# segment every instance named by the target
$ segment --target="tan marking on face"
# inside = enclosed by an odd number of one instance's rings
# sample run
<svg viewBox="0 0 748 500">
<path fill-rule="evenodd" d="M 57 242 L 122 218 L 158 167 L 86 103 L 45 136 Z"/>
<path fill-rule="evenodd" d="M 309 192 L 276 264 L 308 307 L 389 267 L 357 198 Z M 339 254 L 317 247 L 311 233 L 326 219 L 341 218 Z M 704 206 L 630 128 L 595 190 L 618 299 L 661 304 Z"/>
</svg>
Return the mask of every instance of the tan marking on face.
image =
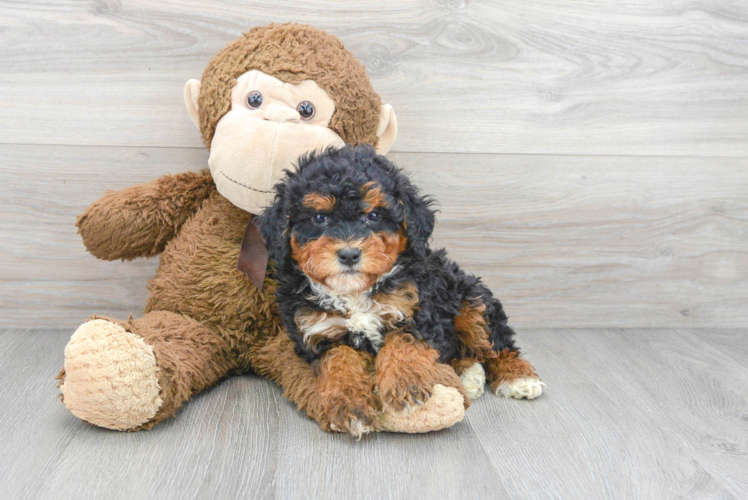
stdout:
<svg viewBox="0 0 748 500">
<path fill-rule="evenodd" d="M 379 185 L 372 181 L 363 185 L 361 189 L 362 199 L 365 205 L 364 212 L 368 213 L 380 207 L 387 207 L 388 203 L 385 195 Z"/>
<path fill-rule="evenodd" d="M 335 275 L 343 271 L 337 257 L 337 251 L 344 247 L 346 243 L 342 241 L 325 236 L 310 241 L 303 246 L 299 245 L 295 235 L 291 236 L 291 244 L 292 256 L 302 271 L 314 281 L 324 284 L 330 275 Z"/>
<path fill-rule="evenodd" d="M 381 276 L 392 269 L 397 259 L 398 255 L 407 249 L 407 239 L 403 234 L 399 233 L 375 233 L 362 241 L 358 247 L 362 252 L 361 264 L 360 267 L 361 271 L 373 278 L 372 285 Z"/>
<path fill-rule="evenodd" d="M 319 193 L 310 193 L 305 196 L 303 202 L 303 206 L 314 209 L 318 211 L 328 212 L 332 212 L 336 201 L 335 196 L 323 195 Z"/>
<path fill-rule="evenodd" d="M 294 234 L 291 238 L 292 256 L 302 271 L 315 282 L 321 283 L 338 292 L 357 292 L 370 288 L 382 275 L 391 270 L 399 255 L 407 248 L 407 239 L 402 233 L 375 233 L 362 240 L 344 241 L 324 236 L 300 246 Z M 345 272 L 349 270 L 340 264 L 337 255 L 337 251 L 347 246 L 360 249 L 362 255 L 360 263 L 355 267 L 357 273 Z"/>
<path fill-rule="evenodd" d="M 354 273 L 341 273 L 343 272 L 329 276 L 324 282 L 325 286 L 334 292 L 342 294 L 347 293 L 357 293 L 365 290 L 371 287 L 374 282 L 369 276 L 360 272 Z"/>
</svg>

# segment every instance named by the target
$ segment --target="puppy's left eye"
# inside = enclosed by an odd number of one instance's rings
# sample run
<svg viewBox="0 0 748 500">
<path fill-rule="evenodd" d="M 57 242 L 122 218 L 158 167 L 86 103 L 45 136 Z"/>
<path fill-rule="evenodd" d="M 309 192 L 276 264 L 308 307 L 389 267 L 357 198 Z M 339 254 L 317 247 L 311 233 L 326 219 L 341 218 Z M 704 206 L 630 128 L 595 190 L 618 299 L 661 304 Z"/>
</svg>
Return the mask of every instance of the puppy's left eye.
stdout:
<svg viewBox="0 0 748 500">
<path fill-rule="evenodd" d="M 327 223 L 328 219 L 327 215 L 326 215 L 322 213 L 317 213 L 313 215 L 312 219 L 315 223 L 319 225 L 323 225 Z"/>
<path fill-rule="evenodd" d="M 382 215 L 378 212 L 374 211 L 367 213 L 367 219 L 372 222 L 376 222 L 380 220 Z"/>
</svg>

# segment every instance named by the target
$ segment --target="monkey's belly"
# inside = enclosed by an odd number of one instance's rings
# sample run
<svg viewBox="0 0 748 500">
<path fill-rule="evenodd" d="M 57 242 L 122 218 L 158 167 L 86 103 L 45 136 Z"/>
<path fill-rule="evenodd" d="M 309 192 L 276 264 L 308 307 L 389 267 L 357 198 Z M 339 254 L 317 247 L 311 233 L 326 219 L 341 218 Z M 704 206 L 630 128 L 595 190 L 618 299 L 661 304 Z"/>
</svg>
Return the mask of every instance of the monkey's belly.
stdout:
<svg viewBox="0 0 748 500">
<path fill-rule="evenodd" d="M 149 281 L 150 295 L 145 308 L 146 312 L 153 310 L 165 310 L 187 315 L 241 344 L 250 344 L 253 338 L 265 332 L 275 331 L 279 320 L 274 310 L 275 297 L 272 287 L 265 287 L 261 293 L 237 267 L 242 236 L 252 215 L 233 206 L 216 192 L 182 228 L 179 233 L 165 248 L 155 277 Z"/>
</svg>

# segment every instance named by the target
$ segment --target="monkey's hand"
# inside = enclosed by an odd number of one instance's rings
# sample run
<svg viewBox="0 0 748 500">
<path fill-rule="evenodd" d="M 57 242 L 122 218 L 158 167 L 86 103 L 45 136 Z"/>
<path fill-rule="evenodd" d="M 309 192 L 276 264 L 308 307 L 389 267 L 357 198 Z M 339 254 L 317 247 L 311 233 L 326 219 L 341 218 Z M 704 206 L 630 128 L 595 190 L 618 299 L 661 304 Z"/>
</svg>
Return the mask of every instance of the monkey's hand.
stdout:
<svg viewBox="0 0 748 500">
<path fill-rule="evenodd" d="M 92 204 L 78 218 L 76 224 L 88 251 L 100 259 L 109 260 L 123 259 L 127 260 L 158 255 L 176 234 L 183 223 L 194 213 L 215 187 L 208 169 L 199 173 L 191 172 L 163 176 L 151 182 L 108 193 Z"/>
</svg>

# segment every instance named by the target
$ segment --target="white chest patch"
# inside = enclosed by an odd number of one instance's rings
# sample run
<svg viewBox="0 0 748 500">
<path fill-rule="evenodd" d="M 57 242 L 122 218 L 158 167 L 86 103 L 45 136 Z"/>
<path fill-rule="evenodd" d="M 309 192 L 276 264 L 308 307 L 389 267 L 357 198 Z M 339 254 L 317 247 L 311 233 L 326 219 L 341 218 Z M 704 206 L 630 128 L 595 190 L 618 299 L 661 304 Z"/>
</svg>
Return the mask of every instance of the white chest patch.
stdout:
<svg viewBox="0 0 748 500">
<path fill-rule="evenodd" d="M 346 324 L 348 330 L 352 332 L 361 333 L 373 343 L 377 348 L 382 342 L 382 333 L 381 328 L 383 323 L 380 317 L 372 313 L 356 312 L 349 318 Z"/>
<path fill-rule="evenodd" d="M 348 332 L 361 334 L 370 341 L 377 351 L 383 344 L 387 326 L 406 319 L 404 313 L 393 306 L 375 301 L 368 292 L 364 292 L 353 294 L 333 294 L 329 289 L 314 282 L 312 287 L 315 293 L 314 299 L 323 307 L 327 309 L 333 309 L 343 315 L 345 319 L 345 326 Z"/>
</svg>

